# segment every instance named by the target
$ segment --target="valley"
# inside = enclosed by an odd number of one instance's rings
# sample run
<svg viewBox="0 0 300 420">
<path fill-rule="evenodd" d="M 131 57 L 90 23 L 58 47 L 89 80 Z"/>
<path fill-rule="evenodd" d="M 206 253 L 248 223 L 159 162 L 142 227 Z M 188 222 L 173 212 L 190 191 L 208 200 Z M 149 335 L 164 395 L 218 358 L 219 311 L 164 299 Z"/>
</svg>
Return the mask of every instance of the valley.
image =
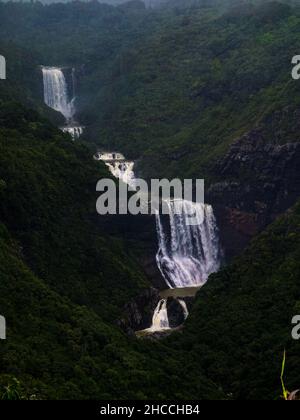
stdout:
<svg viewBox="0 0 300 420">
<path fill-rule="evenodd" d="M 297 3 L 260 1 L 250 4 L 210 2 L 177 0 L 146 8 L 143 2 L 135 1 L 113 6 L 96 2 L 43 5 L 39 3 L 0 3 L 0 50 L 7 59 L 7 79 L 0 82 L 0 312 L 6 319 L 6 340 L 0 340 L 0 398 L 11 385 L 22 399 L 153 400 L 229 400 L 278 399 L 282 397 L 280 374 L 283 352 L 286 348 L 286 380 L 289 391 L 299 388 L 299 341 L 291 336 L 291 321 L 299 312 L 300 239 L 299 174 L 300 84 L 291 78 L 291 59 L 299 50 L 300 12 Z M 98 182 L 105 179 L 118 186 L 120 181 L 135 190 L 139 178 L 150 184 L 152 179 L 205 179 L 205 203 L 174 199 L 166 200 L 167 214 L 97 214 Z"/>
</svg>

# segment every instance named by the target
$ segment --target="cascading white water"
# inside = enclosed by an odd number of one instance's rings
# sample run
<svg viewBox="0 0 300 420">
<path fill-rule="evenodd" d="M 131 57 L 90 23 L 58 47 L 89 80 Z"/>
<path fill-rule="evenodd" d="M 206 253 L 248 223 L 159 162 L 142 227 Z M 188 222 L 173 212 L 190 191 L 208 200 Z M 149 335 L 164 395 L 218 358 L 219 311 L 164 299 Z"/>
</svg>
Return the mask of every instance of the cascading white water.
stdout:
<svg viewBox="0 0 300 420">
<path fill-rule="evenodd" d="M 125 157 L 120 153 L 116 153 L 112 152 L 108 153 L 101 153 L 99 152 L 93 157 L 97 160 L 102 160 L 108 167 L 110 171 L 116 178 L 120 179 L 134 189 L 135 185 L 134 162 L 125 160 Z"/>
<path fill-rule="evenodd" d="M 189 312 L 185 301 L 183 300 L 185 299 L 177 299 L 182 308 L 184 317 L 184 321 L 185 320 L 188 318 L 189 314 Z"/>
<path fill-rule="evenodd" d="M 74 98 L 69 99 L 67 84 L 64 74 L 61 68 L 51 67 L 42 67 L 44 88 L 44 99 L 46 104 L 51 108 L 61 113 L 65 118 L 67 122 L 71 121 L 73 117 L 75 112 L 74 107 Z"/>
<path fill-rule="evenodd" d="M 168 301 L 166 298 L 159 301 L 154 312 L 152 320 L 152 324 L 149 329 L 143 330 L 150 333 L 169 330 L 171 329 L 169 321 L 168 312 Z M 181 298 L 177 298 L 176 301 L 181 305 L 184 320 L 186 320 L 189 315 L 189 312 L 185 301 Z"/>
<path fill-rule="evenodd" d="M 158 240 L 159 242 L 159 249 L 156 257 L 157 265 L 167 284 L 171 288 L 179 288 L 203 285 L 210 274 L 217 271 L 220 267 L 220 247 L 217 226 L 212 207 L 208 205 L 181 200 L 167 201 L 169 209 L 169 220 L 170 228 L 167 234 L 163 224 L 162 216 L 157 213 L 156 218 Z"/>
<path fill-rule="evenodd" d="M 167 310 L 167 299 L 163 299 L 161 300 L 160 300 L 154 312 L 152 320 L 152 325 L 149 330 L 154 331 L 152 332 L 170 329 Z"/>
<path fill-rule="evenodd" d="M 134 169 L 134 162 L 128 161 L 129 162 L 123 161 L 125 162 L 119 162 L 107 163 L 108 168 L 109 167 L 110 171 L 115 177 L 120 179 L 127 184 L 131 186 L 134 186 L 134 181 L 135 177 L 133 169 Z"/>
<path fill-rule="evenodd" d="M 221 261 L 221 251 L 219 242 L 218 231 L 212 207 L 204 204 L 194 203 L 184 200 L 172 200 L 166 201 L 169 211 L 169 230 L 164 228 L 163 216 L 156 214 L 156 221 L 159 250 L 156 256 L 157 265 L 168 286 L 172 288 L 189 288 L 203 285 L 211 273 L 218 271 Z M 113 152 L 105 153 L 98 152 L 93 158 L 105 162 L 113 175 L 128 184 L 134 186 L 135 177 L 134 172 L 134 162 L 126 161 L 122 154 Z M 168 315 L 168 299 L 161 299 L 157 305 L 152 318 L 152 325 L 142 332 L 149 333 L 170 330 Z M 184 321 L 189 314 L 185 300 L 178 297 L 177 301 L 181 305 Z"/>
<path fill-rule="evenodd" d="M 74 76 L 75 70 L 72 68 L 72 82 L 73 98 L 69 98 L 67 82 L 62 69 L 55 67 L 42 67 L 44 90 L 44 101 L 49 107 L 61 113 L 65 117 L 66 125 L 61 127 L 61 131 L 69 133 L 74 140 L 79 138 L 83 132 L 83 127 L 74 121 L 75 109 L 75 98 L 74 94 L 75 88 Z"/>
<path fill-rule="evenodd" d="M 81 135 L 83 132 L 83 127 L 79 126 L 65 126 L 67 127 L 62 127 L 62 131 L 65 132 L 69 133 L 72 137 L 74 139 L 78 139 Z"/>
</svg>

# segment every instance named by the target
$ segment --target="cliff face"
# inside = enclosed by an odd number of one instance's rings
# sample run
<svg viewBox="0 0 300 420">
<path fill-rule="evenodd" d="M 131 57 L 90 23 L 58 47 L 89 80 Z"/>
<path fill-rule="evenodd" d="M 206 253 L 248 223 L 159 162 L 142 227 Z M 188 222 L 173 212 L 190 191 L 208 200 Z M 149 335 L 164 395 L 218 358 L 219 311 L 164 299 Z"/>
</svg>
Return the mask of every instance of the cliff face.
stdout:
<svg viewBox="0 0 300 420">
<path fill-rule="evenodd" d="M 122 318 L 117 321 L 118 326 L 122 328 L 126 333 L 130 335 L 134 335 L 134 331 L 143 330 L 150 327 L 152 323 L 153 314 L 158 303 L 160 299 L 158 290 L 153 288 L 149 288 L 144 290 L 140 295 L 133 299 L 125 306 Z"/>
<path fill-rule="evenodd" d="M 247 244 L 251 238 L 263 229 L 279 215 L 294 204 L 299 196 L 300 188 L 300 142 L 280 144 L 283 140 L 278 138 L 269 140 L 264 127 L 258 127 L 249 132 L 234 143 L 225 157 L 218 162 L 215 171 L 224 181 L 217 182 L 210 187 L 206 199 L 214 206 L 220 229 L 222 241 L 228 258 L 238 254 Z"/>
</svg>

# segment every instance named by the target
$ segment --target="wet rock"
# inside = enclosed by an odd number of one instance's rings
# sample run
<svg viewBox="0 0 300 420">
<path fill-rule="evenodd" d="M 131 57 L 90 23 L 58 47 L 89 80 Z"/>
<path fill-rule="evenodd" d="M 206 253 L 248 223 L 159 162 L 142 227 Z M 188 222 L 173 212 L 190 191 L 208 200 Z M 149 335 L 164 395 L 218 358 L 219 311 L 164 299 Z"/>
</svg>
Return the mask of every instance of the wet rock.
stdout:
<svg viewBox="0 0 300 420">
<path fill-rule="evenodd" d="M 134 335 L 136 331 L 143 330 L 150 327 L 152 324 L 152 320 L 153 314 L 158 303 L 160 299 L 159 293 L 158 289 L 150 288 L 144 290 L 141 294 L 131 301 L 125 306 L 122 318 L 117 321 L 117 323 L 126 333 L 130 335 Z"/>
<path fill-rule="evenodd" d="M 178 299 L 172 298 L 168 298 L 167 306 L 167 310 L 170 328 L 175 328 L 183 324 L 185 320 L 185 318 L 183 308 L 179 302 Z"/>
</svg>

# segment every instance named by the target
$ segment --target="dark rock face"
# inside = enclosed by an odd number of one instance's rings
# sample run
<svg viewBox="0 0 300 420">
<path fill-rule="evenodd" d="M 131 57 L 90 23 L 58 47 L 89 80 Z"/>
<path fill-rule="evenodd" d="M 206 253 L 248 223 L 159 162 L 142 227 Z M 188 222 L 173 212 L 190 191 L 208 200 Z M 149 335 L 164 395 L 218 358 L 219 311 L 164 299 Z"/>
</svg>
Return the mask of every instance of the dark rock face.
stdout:
<svg viewBox="0 0 300 420">
<path fill-rule="evenodd" d="M 167 306 L 167 310 L 170 328 L 175 328 L 183 324 L 185 320 L 182 306 L 180 304 L 177 299 L 172 298 L 168 298 Z"/>
<path fill-rule="evenodd" d="M 226 251 L 226 255 L 229 259 L 240 252 L 247 244 L 251 238 L 264 228 L 280 214 L 293 205 L 299 197 L 300 189 L 300 143 L 275 144 L 267 141 L 264 128 L 256 128 L 241 138 L 233 144 L 228 153 L 217 165 L 216 171 L 224 181 L 215 184 L 210 187 L 206 198 L 214 207 L 220 229 L 222 242 Z"/>
<path fill-rule="evenodd" d="M 118 320 L 118 324 L 126 333 L 133 336 L 135 331 L 143 330 L 150 327 L 152 324 L 152 320 L 153 314 L 158 303 L 160 299 L 159 291 L 153 288 L 148 288 L 150 289 L 145 289 L 143 293 L 138 296 L 127 304 L 124 309 L 124 314 L 122 319 Z"/>
</svg>

